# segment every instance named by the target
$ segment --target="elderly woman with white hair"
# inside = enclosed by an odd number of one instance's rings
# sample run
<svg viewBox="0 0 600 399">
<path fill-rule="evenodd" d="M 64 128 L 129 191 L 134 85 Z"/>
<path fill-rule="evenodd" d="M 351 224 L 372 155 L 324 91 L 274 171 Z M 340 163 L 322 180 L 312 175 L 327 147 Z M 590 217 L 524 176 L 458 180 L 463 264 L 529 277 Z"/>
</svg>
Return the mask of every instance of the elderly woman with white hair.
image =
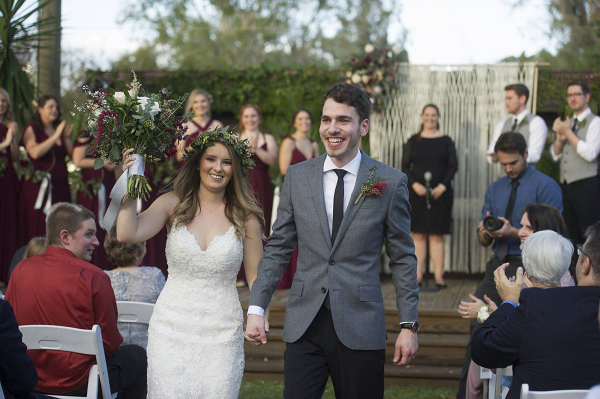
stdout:
<svg viewBox="0 0 600 399">
<path fill-rule="evenodd" d="M 569 268 L 573 251 L 573 245 L 569 240 L 554 231 L 548 230 L 544 230 L 531 234 L 524 243 L 522 247 L 522 258 L 524 269 L 524 284 L 528 287 L 551 288 L 561 286 L 561 279 Z"/>
</svg>

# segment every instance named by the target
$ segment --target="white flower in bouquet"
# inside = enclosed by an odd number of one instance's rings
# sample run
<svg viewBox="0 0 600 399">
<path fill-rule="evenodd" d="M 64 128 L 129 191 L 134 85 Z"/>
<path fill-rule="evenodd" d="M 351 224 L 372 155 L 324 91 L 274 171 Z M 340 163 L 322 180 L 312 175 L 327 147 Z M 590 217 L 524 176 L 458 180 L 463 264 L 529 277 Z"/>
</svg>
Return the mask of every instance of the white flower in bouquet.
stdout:
<svg viewBox="0 0 600 399">
<path fill-rule="evenodd" d="M 119 103 L 120 104 L 125 104 L 126 96 L 124 92 L 115 92 L 113 96 Z"/>
<path fill-rule="evenodd" d="M 477 314 L 477 320 L 479 323 L 483 323 L 490 315 L 491 313 L 489 307 L 486 305 L 480 308 Z"/>
<path fill-rule="evenodd" d="M 351 79 L 352 81 L 352 83 L 356 84 L 360 83 L 361 79 L 360 74 L 359 76 L 356 72 L 355 74 L 353 74 Z"/>
<path fill-rule="evenodd" d="M 373 90 L 375 94 L 379 95 L 380 94 L 382 93 L 382 89 L 381 86 L 377 85 L 375 85 Z"/>
<path fill-rule="evenodd" d="M 351 71 L 347 71 L 346 73 L 346 77 L 349 78 L 353 77 L 352 76 L 352 72 Z"/>
<path fill-rule="evenodd" d="M 364 84 L 368 84 L 370 80 L 370 77 L 367 75 L 363 75 L 361 80 L 362 80 L 363 85 Z"/>
<path fill-rule="evenodd" d="M 375 49 L 373 45 L 371 44 L 367 44 L 364 49 L 365 53 L 369 54 L 373 52 Z"/>
<path fill-rule="evenodd" d="M 383 75 L 382 71 L 378 69 L 378 70 L 375 71 L 375 75 L 378 81 L 382 81 L 383 79 Z"/>
<path fill-rule="evenodd" d="M 140 104 L 138 110 L 141 114 L 142 113 L 146 107 L 149 101 L 149 97 L 137 97 L 138 101 Z M 158 102 L 154 102 L 149 110 L 152 120 L 154 120 L 154 116 L 156 116 L 161 110 Z"/>
<path fill-rule="evenodd" d="M 393 45 L 391 48 L 391 49 L 394 54 L 398 54 L 400 53 L 400 49 L 397 45 Z"/>
</svg>

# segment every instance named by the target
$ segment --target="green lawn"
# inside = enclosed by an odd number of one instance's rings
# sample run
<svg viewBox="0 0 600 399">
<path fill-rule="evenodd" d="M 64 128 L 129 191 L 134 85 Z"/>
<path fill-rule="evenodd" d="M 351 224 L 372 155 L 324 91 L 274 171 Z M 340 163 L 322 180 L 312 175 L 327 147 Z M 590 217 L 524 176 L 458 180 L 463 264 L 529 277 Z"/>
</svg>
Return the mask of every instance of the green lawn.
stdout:
<svg viewBox="0 0 600 399">
<path fill-rule="evenodd" d="M 456 390 L 455 388 L 439 388 L 405 387 L 395 387 L 386 388 L 384 395 L 385 399 L 445 399 L 454 398 Z M 283 397 L 283 381 L 243 381 L 239 397 L 241 399 L 279 399 Z M 330 399 L 335 399 L 333 386 L 328 383 L 323 398 Z"/>
</svg>

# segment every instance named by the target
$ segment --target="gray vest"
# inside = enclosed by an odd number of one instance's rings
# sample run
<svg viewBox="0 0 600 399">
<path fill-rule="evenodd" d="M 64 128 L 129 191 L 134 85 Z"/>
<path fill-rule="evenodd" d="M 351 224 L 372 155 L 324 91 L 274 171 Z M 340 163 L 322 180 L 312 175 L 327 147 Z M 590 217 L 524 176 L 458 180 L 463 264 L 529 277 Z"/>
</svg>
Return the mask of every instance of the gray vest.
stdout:
<svg viewBox="0 0 600 399">
<path fill-rule="evenodd" d="M 501 132 L 502 133 L 514 131 L 519 133 L 523 135 L 527 143 L 529 142 L 530 129 L 529 131 L 530 121 L 534 118 L 534 114 L 528 113 L 521 122 L 517 124 L 516 129 L 512 130 L 513 118 L 508 118 L 505 122 Z"/>
<path fill-rule="evenodd" d="M 569 184 L 577 181 L 596 176 L 598 173 L 598 157 L 591 162 L 586 161 L 579 155 L 574 147 L 567 140 L 563 147 L 562 156 L 560 162 L 560 182 L 562 183 L 566 181 Z M 590 114 L 583 120 L 586 122 L 578 127 L 576 134 L 581 140 L 586 140 L 587 132 L 589 126 L 596 115 Z"/>
</svg>

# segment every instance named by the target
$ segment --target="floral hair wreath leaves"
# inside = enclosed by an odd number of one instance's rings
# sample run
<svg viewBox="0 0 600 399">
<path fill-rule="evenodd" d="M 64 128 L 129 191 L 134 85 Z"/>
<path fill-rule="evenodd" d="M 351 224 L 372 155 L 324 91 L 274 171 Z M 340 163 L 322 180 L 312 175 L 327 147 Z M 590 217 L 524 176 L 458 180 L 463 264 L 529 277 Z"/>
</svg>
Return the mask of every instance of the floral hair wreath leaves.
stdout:
<svg viewBox="0 0 600 399">
<path fill-rule="evenodd" d="M 190 145 L 190 150 L 186 149 L 184 157 L 187 161 L 199 150 L 212 146 L 217 142 L 231 146 L 240 158 L 241 165 L 244 175 L 248 177 L 248 171 L 255 166 L 250 149 L 249 142 L 247 139 L 240 139 L 237 134 L 229 130 L 229 126 L 228 126 L 205 131 L 193 140 Z"/>
</svg>

